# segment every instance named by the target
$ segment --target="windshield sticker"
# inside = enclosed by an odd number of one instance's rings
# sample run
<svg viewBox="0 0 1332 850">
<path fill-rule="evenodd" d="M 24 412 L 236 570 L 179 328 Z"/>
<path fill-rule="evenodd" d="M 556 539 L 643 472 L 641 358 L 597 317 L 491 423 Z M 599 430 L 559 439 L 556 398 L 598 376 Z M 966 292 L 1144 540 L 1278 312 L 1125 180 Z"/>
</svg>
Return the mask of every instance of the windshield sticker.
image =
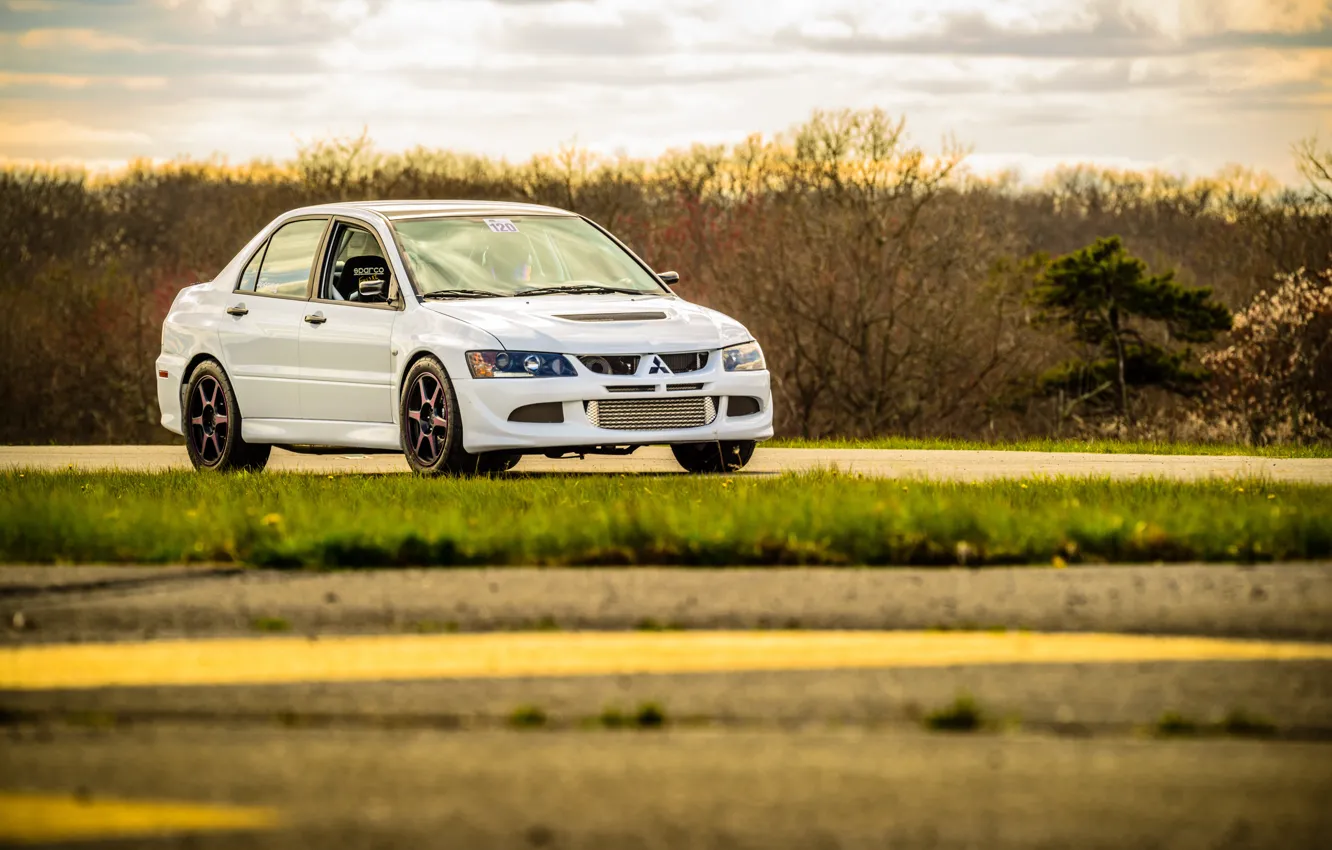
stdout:
<svg viewBox="0 0 1332 850">
<path fill-rule="evenodd" d="M 492 232 L 501 233 L 518 233 L 518 228 L 511 220 L 505 219 L 494 219 L 488 218 L 483 220 Z"/>
</svg>

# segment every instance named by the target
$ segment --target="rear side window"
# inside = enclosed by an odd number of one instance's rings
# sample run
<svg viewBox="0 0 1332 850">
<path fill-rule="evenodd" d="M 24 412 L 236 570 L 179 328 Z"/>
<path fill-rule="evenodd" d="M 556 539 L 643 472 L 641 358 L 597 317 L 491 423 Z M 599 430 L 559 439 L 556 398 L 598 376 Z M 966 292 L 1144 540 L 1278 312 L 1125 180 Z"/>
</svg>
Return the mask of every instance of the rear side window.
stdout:
<svg viewBox="0 0 1332 850">
<path fill-rule="evenodd" d="M 264 254 L 264 250 L 267 246 L 266 242 L 257 252 L 241 274 L 237 290 L 251 292 L 255 291 L 256 282 L 258 277 L 260 265 Z"/>
<path fill-rule="evenodd" d="M 255 289 L 255 293 L 297 298 L 305 298 L 310 272 L 326 223 L 325 219 L 296 221 L 283 226 L 271 238 L 262 260 Z"/>
</svg>

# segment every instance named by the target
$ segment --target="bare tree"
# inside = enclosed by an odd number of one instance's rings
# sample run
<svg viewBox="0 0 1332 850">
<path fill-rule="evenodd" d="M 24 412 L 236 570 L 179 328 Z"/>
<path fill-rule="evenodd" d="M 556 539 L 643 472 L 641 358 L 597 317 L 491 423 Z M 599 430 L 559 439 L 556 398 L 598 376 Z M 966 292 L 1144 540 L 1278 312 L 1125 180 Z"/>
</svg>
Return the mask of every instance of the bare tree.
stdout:
<svg viewBox="0 0 1332 850">
<path fill-rule="evenodd" d="M 1296 158 L 1298 170 L 1309 182 L 1312 189 L 1326 201 L 1332 202 L 1332 149 L 1323 150 L 1319 148 L 1318 139 L 1315 135 L 1299 141 L 1293 145 L 1293 151 Z"/>
</svg>

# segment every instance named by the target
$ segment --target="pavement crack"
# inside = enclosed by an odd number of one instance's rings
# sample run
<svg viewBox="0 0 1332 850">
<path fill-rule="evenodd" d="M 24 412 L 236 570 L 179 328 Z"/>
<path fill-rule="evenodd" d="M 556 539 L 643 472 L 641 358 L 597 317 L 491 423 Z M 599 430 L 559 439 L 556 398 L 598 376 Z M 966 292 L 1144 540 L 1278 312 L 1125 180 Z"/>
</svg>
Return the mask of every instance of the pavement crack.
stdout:
<svg viewBox="0 0 1332 850">
<path fill-rule="evenodd" d="M 0 585 L 0 599 L 23 599 L 83 594 L 109 590 L 130 590 L 159 585 L 231 577 L 246 571 L 244 567 L 220 567 L 212 569 L 205 569 L 149 575 L 138 575 L 121 578 L 109 577 L 72 582 Z"/>
</svg>

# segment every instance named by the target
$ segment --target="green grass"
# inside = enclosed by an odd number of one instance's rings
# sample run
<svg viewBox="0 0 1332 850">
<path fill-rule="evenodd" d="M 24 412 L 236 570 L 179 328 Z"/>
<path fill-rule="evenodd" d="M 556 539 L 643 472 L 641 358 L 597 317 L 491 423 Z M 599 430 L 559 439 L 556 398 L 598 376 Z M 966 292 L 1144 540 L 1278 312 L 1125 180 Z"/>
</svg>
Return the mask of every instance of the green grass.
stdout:
<svg viewBox="0 0 1332 850">
<path fill-rule="evenodd" d="M 362 567 L 428 565 L 955 565 L 1199 560 L 1257 561 L 1332 557 L 1332 488 L 1247 480 L 1194 482 L 1058 478 L 963 483 L 867 478 L 827 472 L 770 477 L 602 476 L 427 479 L 404 475 L 354 476 L 279 474 L 0 472 L 0 562 L 58 563 L 207 561 L 270 566 Z"/>
<path fill-rule="evenodd" d="M 1332 444 L 1253 446 L 1231 444 L 1142 441 L 1056 439 L 1035 439 L 989 442 L 938 438 L 872 437 L 859 439 L 823 438 L 819 439 L 779 438 L 763 443 L 764 447 L 779 448 L 932 450 L 988 450 L 1054 452 L 1079 452 L 1113 454 L 1257 456 L 1279 458 L 1332 458 Z"/>
</svg>

